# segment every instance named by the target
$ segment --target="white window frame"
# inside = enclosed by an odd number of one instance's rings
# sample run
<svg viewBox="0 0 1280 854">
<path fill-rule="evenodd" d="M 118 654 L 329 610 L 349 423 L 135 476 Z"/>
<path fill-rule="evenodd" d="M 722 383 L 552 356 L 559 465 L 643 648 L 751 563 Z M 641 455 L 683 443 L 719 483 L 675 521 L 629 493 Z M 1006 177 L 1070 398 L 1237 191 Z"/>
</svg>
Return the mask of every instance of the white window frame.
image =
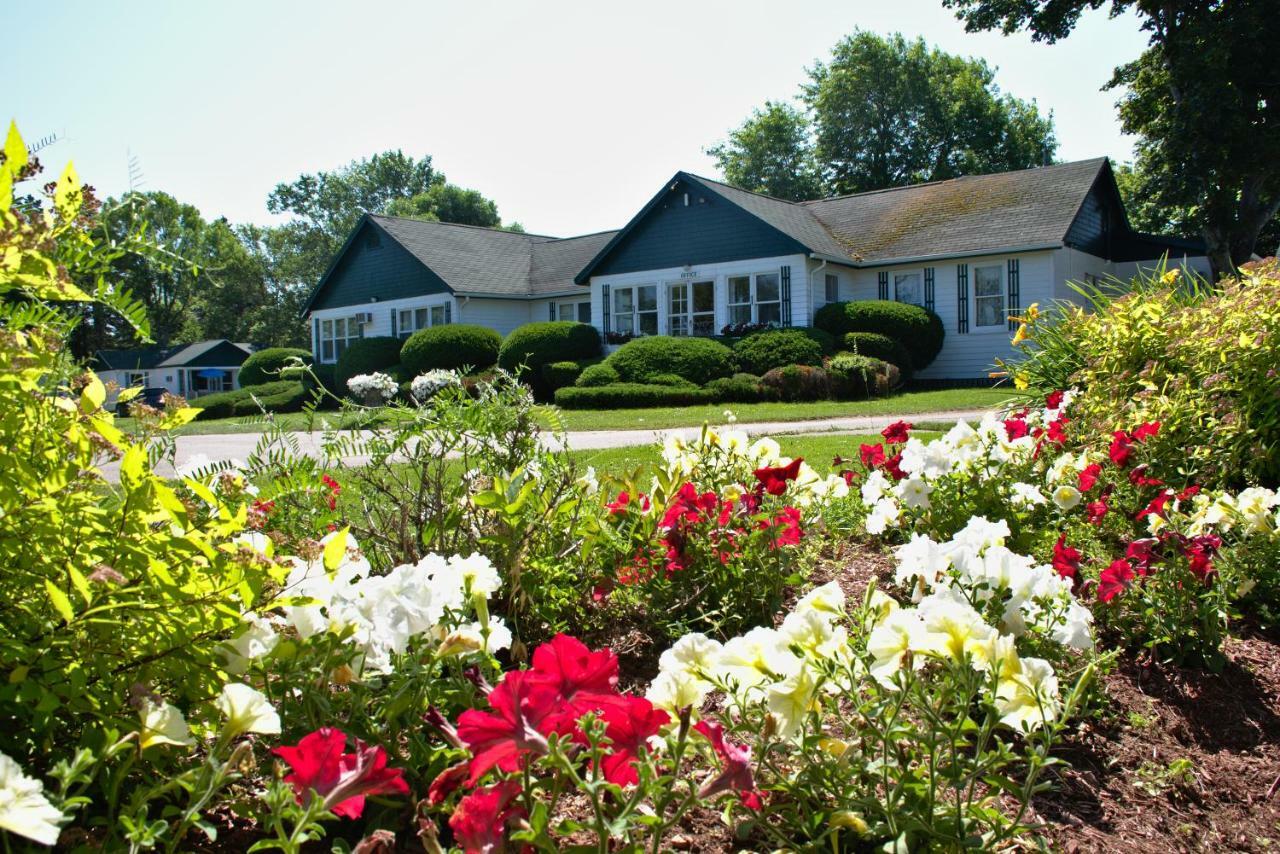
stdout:
<svg viewBox="0 0 1280 854">
<path fill-rule="evenodd" d="M 781 269 L 759 272 L 727 275 L 728 321 L 732 326 L 743 323 L 753 323 L 768 322 L 780 327 L 782 323 L 782 284 Z M 761 300 L 759 285 L 761 278 L 772 277 L 776 285 L 776 298 L 769 300 Z M 734 301 L 734 281 L 748 278 L 750 302 Z M 760 306 L 777 306 L 777 318 L 766 321 L 760 321 Z M 734 316 L 735 309 L 740 310 L 749 305 L 748 319 Z"/>
<path fill-rule="evenodd" d="M 336 363 L 340 357 L 343 350 L 353 342 L 364 337 L 364 324 L 356 322 L 355 316 L 320 318 L 319 354 L 321 363 L 330 364 Z M 341 337 L 336 333 L 341 322 L 343 333 Z M 356 334 L 350 334 L 353 327 Z"/>
<path fill-rule="evenodd" d="M 446 316 L 448 304 L 441 302 L 424 305 L 416 305 L 398 308 L 396 319 L 396 337 L 405 339 L 418 331 L 439 325 L 446 325 L 448 321 L 442 319 Z"/>
<path fill-rule="evenodd" d="M 824 302 L 829 304 L 839 302 L 839 275 L 831 272 L 824 275 Z"/>
<path fill-rule="evenodd" d="M 705 278 L 671 281 L 665 283 L 668 306 L 667 318 L 668 334 L 681 337 L 708 337 L 716 334 L 716 322 L 715 299 L 716 286 L 714 278 Z M 693 290 L 695 285 L 704 285 L 710 287 L 711 297 L 711 304 L 710 308 L 695 312 Z M 683 309 L 677 311 L 676 298 L 676 289 L 683 289 Z M 700 333 L 696 331 L 700 319 L 706 323 L 705 332 Z"/>
<path fill-rule="evenodd" d="M 590 300 L 576 300 L 572 301 L 563 301 L 557 303 L 557 320 L 562 321 L 566 321 L 590 323 Z M 583 320 L 582 306 L 587 306 L 586 315 L 587 319 Z M 566 311 L 573 316 L 565 317 Z"/>
<path fill-rule="evenodd" d="M 925 303 L 924 284 L 924 269 L 902 269 L 890 271 L 892 291 L 891 299 L 896 302 L 924 307 Z M 898 289 L 898 277 L 915 276 L 918 288 L 919 302 L 908 302 L 899 298 Z"/>
<path fill-rule="evenodd" d="M 146 371 L 131 371 L 126 373 L 126 377 L 125 388 L 136 386 L 147 387 L 148 383 L 148 375 Z"/>
<path fill-rule="evenodd" d="M 976 264 L 972 266 L 973 319 L 972 328 L 980 332 L 1007 332 L 1008 325 L 1006 297 L 1006 261 L 997 263 L 985 264 Z M 996 270 L 997 291 L 993 294 L 979 295 L 980 270 Z M 984 300 L 998 300 L 998 309 L 995 323 L 983 324 L 979 322 L 981 315 L 979 307 Z"/>
<path fill-rule="evenodd" d="M 613 287 L 610 297 L 613 301 L 613 311 L 611 320 L 612 332 L 636 337 L 651 334 L 658 334 L 659 328 L 658 320 L 659 310 L 659 285 L 655 283 L 642 283 L 631 285 Z M 645 289 L 651 289 L 653 293 L 653 309 L 640 309 L 640 292 Z M 653 315 L 652 333 L 641 331 L 641 319 L 643 315 Z M 619 311 L 619 300 L 625 294 L 630 299 L 630 308 L 626 311 Z M 623 329 L 621 321 L 623 317 L 627 318 L 627 328 Z"/>
</svg>

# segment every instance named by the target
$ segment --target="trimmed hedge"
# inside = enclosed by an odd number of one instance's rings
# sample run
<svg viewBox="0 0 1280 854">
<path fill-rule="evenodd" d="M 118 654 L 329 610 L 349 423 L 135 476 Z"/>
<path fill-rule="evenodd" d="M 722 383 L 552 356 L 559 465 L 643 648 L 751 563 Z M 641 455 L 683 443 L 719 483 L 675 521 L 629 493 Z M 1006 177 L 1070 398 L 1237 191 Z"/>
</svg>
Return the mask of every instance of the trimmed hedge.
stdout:
<svg viewBox="0 0 1280 854">
<path fill-rule="evenodd" d="M 735 370 L 735 357 L 729 348 L 715 341 L 703 338 L 660 336 L 648 336 L 635 339 L 625 344 L 609 357 L 607 363 L 613 366 L 625 383 L 649 383 L 652 377 L 664 374 L 675 374 L 697 385 L 703 385 L 713 379 L 730 376 Z"/>
<path fill-rule="evenodd" d="M 609 385 L 594 387 L 576 387 L 562 388 L 555 393 L 555 404 L 566 409 L 604 409 L 694 405 L 714 402 L 714 396 L 709 390 L 692 386 L 680 387 L 639 383 L 615 383 Z"/>
<path fill-rule="evenodd" d="M 277 347 L 263 349 L 248 356 L 241 366 L 238 381 L 242 388 L 276 382 L 282 380 L 280 372 L 293 357 L 301 358 L 305 364 L 310 364 L 314 361 L 311 352 L 305 349 Z"/>
<path fill-rule="evenodd" d="M 583 388 L 604 386 L 620 382 L 621 378 L 616 370 L 607 361 L 592 365 L 582 370 L 574 385 Z"/>
<path fill-rule="evenodd" d="M 866 332 L 850 332 L 843 337 L 846 350 L 865 356 L 894 364 L 907 375 L 911 372 L 912 358 L 906 347 L 898 340 L 880 333 Z"/>
<path fill-rule="evenodd" d="M 931 364 L 941 350 L 944 342 L 945 332 L 941 319 L 934 313 L 919 306 L 885 300 L 828 303 L 817 311 L 814 322 L 816 326 L 841 338 L 851 332 L 871 332 L 883 334 L 900 341 L 906 348 L 911 357 L 911 369 L 920 370 Z"/>
<path fill-rule="evenodd" d="M 309 394 L 301 381 L 278 380 L 273 382 L 207 395 L 192 399 L 191 406 L 202 409 L 196 420 L 207 420 L 230 417 L 240 414 L 255 414 L 259 411 L 252 401 L 252 396 L 256 395 L 263 403 L 288 407 L 295 406 L 299 410 Z M 274 409 L 268 404 L 268 411 L 297 411 L 289 408 Z M 241 404 L 247 404 L 246 408 L 239 408 Z"/>
<path fill-rule="evenodd" d="M 830 383 L 827 373 L 821 368 L 803 365 L 791 365 L 770 370 L 762 378 L 762 384 L 775 390 L 781 400 L 788 402 L 824 400 L 830 397 Z"/>
<path fill-rule="evenodd" d="M 498 366 L 512 372 L 522 365 L 528 367 L 530 375 L 525 378 L 539 384 L 543 381 L 542 368 L 549 363 L 570 360 L 590 359 L 601 355 L 601 339 L 598 330 L 587 324 L 568 321 L 545 321 L 527 324 L 512 331 L 501 344 L 497 359 Z"/>
<path fill-rule="evenodd" d="M 793 364 L 815 366 L 822 365 L 823 349 L 818 342 L 797 328 L 762 332 L 745 337 L 732 346 L 742 370 L 755 374 L 762 375 L 773 369 Z"/>
<path fill-rule="evenodd" d="M 676 374 L 660 374 L 654 375 L 648 379 L 648 384 L 659 385 L 681 388 L 698 388 L 696 384 L 691 382 Z"/>
<path fill-rule="evenodd" d="M 599 364 L 600 357 L 590 359 L 552 362 L 544 365 L 542 370 L 543 378 L 553 390 L 574 385 L 584 370 L 591 366 Z"/>
<path fill-rule="evenodd" d="M 456 369 L 466 367 L 482 370 L 496 364 L 502 341 L 498 332 L 486 327 L 470 324 L 447 324 L 417 331 L 403 342 L 397 361 L 404 365 L 407 373 L 415 377 L 434 369 Z"/>
<path fill-rule="evenodd" d="M 400 339 L 392 337 L 371 337 L 357 340 L 349 345 L 338 359 L 333 371 L 334 383 L 340 395 L 348 394 L 347 382 L 354 376 L 376 372 L 387 372 L 387 369 L 399 364 L 401 360 L 400 351 L 403 343 Z"/>
<path fill-rule="evenodd" d="M 716 402 L 733 403 L 753 403 L 777 399 L 776 390 L 763 384 L 758 376 L 740 373 L 728 378 L 720 378 L 709 382 L 703 387 L 712 394 Z"/>
</svg>

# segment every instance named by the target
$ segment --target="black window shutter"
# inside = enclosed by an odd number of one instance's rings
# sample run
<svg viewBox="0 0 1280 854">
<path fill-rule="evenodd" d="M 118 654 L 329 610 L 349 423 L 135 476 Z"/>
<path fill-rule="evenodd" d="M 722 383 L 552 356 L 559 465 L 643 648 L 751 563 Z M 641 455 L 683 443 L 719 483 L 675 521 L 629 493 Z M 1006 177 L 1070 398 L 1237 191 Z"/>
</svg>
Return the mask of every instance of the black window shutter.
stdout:
<svg viewBox="0 0 1280 854">
<path fill-rule="evenodd" d="M 1020 314 L 1021 310 L 1020 301 L 1020 280 L 1019 259 L 1014 258 L 1008 260 L 1007 271 L 1008 303 L 1007 312 L 1010 317 Z M 1016 321 L 1010 320 L 1008 324 L 1009 331 L 1015 331 L 1018 325 Z"/>
<path fill-rule="evenodd" d="M 935 311 L 935 271 L 933 267 L 926 267 L 924 270 L 924 298 L 925 308 L 930 311 Z"/>
<path fill-rule="evenodd" d="M 452 324 L 452 303 L 444 303 L 444 324 Z"/>
<path fill-rule="evenodd" d="M 313 338 L 313 358 L 318 362 L 320 358 L 322 347 L 320 339 L 320 322 L 319 318 L 313 318 L 313 327 L 314 331 Z M 181 372 L 178 373 L 181 377 Z"/>
<path fill-rule="evenodd" d="M 791 293 L 791 266 L 781 266 L 780 275 L 781 325 L 789 328 L 792 324 Z"/>
<path fill-rule="evenodd" d="M 889 278 L 887 270 L 878 272 L 878 298 L 881 300 L 889 300 L 889 287 L 888 282 Z"/>
<path fill-rule="evenodd" d="M 549 303 L 549 319 L 554 322 L 557 318 L 556 311 L 556 303 L 553 301 Z"/>
<path fill-rule="evenodd" d="M 391 337 L 398 337 L 397 326 L 398 311 L 395 309 L 390 309 L 390 318 L 391 322 L 390 326 L 391 332 Z"/>
<path fill-rule="evenodd" d="M 957 264 L 958 332 L 966 334 L 969 330 L 969 310 L 968 273 L 969 269 L 967 264 Z"/>
<path fill-rule="evenodd" d="M 602 314 L 602 319 L 603 333 L 607 335 L 610 330 L 611 315 L 610 298 L 610 289 L 609 285 L 601 285 Z"/>
</svg>

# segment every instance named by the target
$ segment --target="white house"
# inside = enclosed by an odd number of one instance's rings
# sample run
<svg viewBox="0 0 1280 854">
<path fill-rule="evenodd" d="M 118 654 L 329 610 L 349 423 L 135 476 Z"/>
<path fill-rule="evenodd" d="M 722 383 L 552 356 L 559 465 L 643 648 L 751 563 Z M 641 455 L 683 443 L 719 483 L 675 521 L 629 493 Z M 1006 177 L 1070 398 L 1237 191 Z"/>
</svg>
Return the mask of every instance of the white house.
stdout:
<svg viewBox="0 0 1280 854">
<path fill-rule="evenodd" d="M 680 171 L 620 230 L 564 239 L 373 215 L 362 218 L 306 305 L 317 360 L 334 363 L 349 341 L 367 336 L 407 336 L 417 329 L 448 322 L 480 323 L 504 334 L 527 322 L 550 319 L 590 321 L 614 344 L 634 335 L 715 335 L 735 324 L 811 325 L 815 311 L 828 302 L 880 298 L 919 304 L 939 314 L 947 333 L 943 350 L 921 380 L 967 380 L 984 377 L 996 357 L 1008 354 L 1009 315 L 1028 305 L 1076 297 L 1067 282 L 1127 277 L 1167 256 L 1170 263 L 1208 271 L 1202 247 L 1191 241 L 1140 234 L 1130 228 L 1108 159 L 1091 160 L 803 202 L 783 201 Z"/>
<path fill-rule="evenodd" d="M 256 345 L 213 339 L 186 345 L 96 351 L 94 361 L 98 375 L 105 382 L 113 382 L 121 388 L 135 387 L 160 388 L 187 398 L 238 388 L 238 378 L 241 364 L 256 349 Z"/>
</svg>

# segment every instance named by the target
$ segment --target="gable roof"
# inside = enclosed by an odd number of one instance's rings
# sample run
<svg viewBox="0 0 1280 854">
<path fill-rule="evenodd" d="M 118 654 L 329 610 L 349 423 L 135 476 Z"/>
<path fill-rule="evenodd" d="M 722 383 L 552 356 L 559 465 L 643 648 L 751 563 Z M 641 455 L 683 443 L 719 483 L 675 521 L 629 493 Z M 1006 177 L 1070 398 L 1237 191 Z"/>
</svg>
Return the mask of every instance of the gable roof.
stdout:
<svg viewBox="0 0 1280 854">
<path fill-rule="evenodd" d="M 141 348 L 101 350 L 95 352 L 94 358 L 102 370 L 141 370 L 187 366 L 223 345 L 229 345 L 242 352 L 241 361 L 257 349 L 257 345 L 234 342 L 224 339 L 211 339 L 191 344 L 162 347 L 156 346 Z"/>
</svg>

